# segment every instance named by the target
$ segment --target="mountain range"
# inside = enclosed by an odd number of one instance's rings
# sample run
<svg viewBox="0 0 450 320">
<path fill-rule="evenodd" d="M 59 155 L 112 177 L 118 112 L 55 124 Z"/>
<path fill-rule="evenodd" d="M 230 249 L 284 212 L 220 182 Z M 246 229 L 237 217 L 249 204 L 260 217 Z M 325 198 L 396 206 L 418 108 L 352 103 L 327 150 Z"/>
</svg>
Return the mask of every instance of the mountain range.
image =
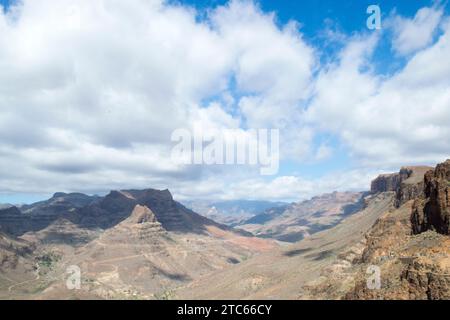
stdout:
<svg viewBox="0 0 450 320">
<path fill-rule="evenodd" d="M 174 199 L 168 190 L 115 190 L 104 196 L 92 196 L 79 193 L 56 193 L 48 200 L 21 206 L 6 206 L 0 210 L 0 299 L 200 299 L 450 299 L 450 160 L 434 167 L 405 167 L 396 173 L 381 175 L 373 180 L 368 192 L 333 192 L 295 203 L 246 202 L 204 203 L 203 208 L 216 207 L 222 213 L 241 217 L 229 226 L 195 212 L 193 201 L 190 209 Z M 81 286 L 79 290 L 70 290 L 66 284 L 68 268 L 76 266 L 81 271 Z M 380 270 L 380 287 L 375 290 L 367 286 L 368 270 Z"/>
<path fill-rule="evenodd" d="M 251 218 L 262 213 L 266 210 L 274 208 L 284 208 L 289 204 L 285 202 L 278 202 L 254 200 L 227 200 L 217 201 L 195 200 L 183 202 L 187 207 L 200 214 L 221 223 L 231 226 L 235 226 L 241 224 Z"/>
<path fill-rule="evenodd" d="M 211 271 L 237 263 L 259 252 L 277 246 L 276 242 L 253 237 L 250 233 L 219 224 L 188 209 L 174 200 L 168 190 L 147 189 L 112 191 L 104 197 L 90 196 L 78 193 L 56 193 L 48 200 L 18 208 L 14 206 L 0 211 L 0 222 L 2 237 L 0 268 L 2 281 L 0 287 L 7 288 L 5 297 L 27 297 L 35 292 L 48 297 L 57 297 L 67 290 L 63 281 L 56 281 L 65 274 L 65 266 L 76 265 L 83 270 L 84 285 L 90 290 L 69 292 L 79 297 L 124 298 L 132 297 L 153 298 L 163 296 L 175 286 Z"/>
</svg>

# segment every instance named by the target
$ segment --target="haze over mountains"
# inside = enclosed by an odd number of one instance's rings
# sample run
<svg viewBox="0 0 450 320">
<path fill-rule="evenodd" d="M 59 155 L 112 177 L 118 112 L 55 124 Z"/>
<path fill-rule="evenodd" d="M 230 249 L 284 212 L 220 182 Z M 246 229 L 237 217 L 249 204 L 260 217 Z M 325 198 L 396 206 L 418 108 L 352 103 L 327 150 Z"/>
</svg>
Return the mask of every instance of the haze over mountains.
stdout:
<svg viewBox="0 0 450 320">
<path fill-rule="evenodd" d="M 289 204 L 285 202 L 278 202 L 255 200 L 239 200 L 217 201 L 192 200 L 182 202 L 194 211 L 200 214 L 219 222 L 232 226 L 238 225 L 268 209 L 277 208 L 283 209 Z"/>
<path fill-rule="evenodd" d="M 312 199 L 284 206 L 267 209 L 262 213 L 255 216 L 239 224 L 239 228 L 249 231 L 260 237 L 277 239 L 283 241 L 293 242 L 298 241 L 316 232 L 330 228 L 337 224 L 346 217 L 362 209 L 364 192 L 336 192 L 314 197 Z"/>
</svg>

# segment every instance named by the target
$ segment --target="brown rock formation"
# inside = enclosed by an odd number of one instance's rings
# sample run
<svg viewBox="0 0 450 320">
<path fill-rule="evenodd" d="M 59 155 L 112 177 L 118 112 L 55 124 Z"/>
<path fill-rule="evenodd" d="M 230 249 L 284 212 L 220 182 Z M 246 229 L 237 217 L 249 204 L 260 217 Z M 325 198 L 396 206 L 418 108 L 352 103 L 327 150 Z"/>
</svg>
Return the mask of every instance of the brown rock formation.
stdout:
<svg viewBox="0 0 450 320">
<path fill-rule="evenodd" d="M 371 182 L 371 193 L 377 193 L 393 191 L 397 191 L 400 185 L 401 179 L 400 174 L 398 173 L 393 173 L 391 174 L 384 174 L 380 175 L 375 179 Z"/>
<path fill-rule="evenodd" d="M 131 215 L 127 220 L 132 223 L 139 224 L 145 223 L 148 222 L 156 222 L 156 218 L 154 214 L 148 207 L 139 205 L 136 205 Z"/>
<path fill-rule="evenodd" d="M 371 184 L 371 193 L 391 192 L 392 191 L 396 193 L 396 198 L 395 205 L 398 207 L 410 200 L 423 196 L 424 192 L 424 174 L 433 168 L 425 166 L 411 166 L 409 167 L 403 167 L 398 173 L 384 174 L 377 177 Z"/>
<path fill-rule="evenodd" d="M 417 234 L 429 230 L 434 230 L 439 233 L 444 234 L 450 234 L 450 159 L 445 162 L 438 165 L 434 171 L 427 172 L 424 179 L 425 191 L 424 198 L 417 199 L 414 204 L 411 220 L 414 234 Z"/>
</svg>

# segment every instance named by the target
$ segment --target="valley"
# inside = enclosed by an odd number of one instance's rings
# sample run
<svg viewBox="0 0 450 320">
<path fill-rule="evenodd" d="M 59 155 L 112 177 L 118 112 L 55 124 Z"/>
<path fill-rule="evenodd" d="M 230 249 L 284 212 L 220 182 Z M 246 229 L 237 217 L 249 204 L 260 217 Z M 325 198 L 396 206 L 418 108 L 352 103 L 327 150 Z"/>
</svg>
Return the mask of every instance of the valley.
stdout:
<svg viewBox="0 0 450 320">
<path fill-rule="evenodd" d="M 170 191 L 153 189 L 112 191 L 105 196 L 91 196 L 78 193 L 57 193 L 50 199 L 29 205 L 0 209 L 0 299 L 376 299 L 449 299 L 449 275 L 450 267 L 448 182 L 450 178 L 450 160 L 434 168 L 426 167 L 407 167 L 394 174 L 380 176 L 374 180 L 369 192 L 335 192 L 292 204 L 278 204 L 263 203 L 262 211 L 230 226 L 216 222 L 189 209 L 173 199 Z M 375 266 L 380 269 L 382 286 L 379 290 L 368 290 L 366 286 L 366 269 Z M 81 271 L 80 290 L 70 290 L 67 285 L 68 269 L 74 265 Z M 243 213 L 235 203 L 231 211 Z"/>
</svg>

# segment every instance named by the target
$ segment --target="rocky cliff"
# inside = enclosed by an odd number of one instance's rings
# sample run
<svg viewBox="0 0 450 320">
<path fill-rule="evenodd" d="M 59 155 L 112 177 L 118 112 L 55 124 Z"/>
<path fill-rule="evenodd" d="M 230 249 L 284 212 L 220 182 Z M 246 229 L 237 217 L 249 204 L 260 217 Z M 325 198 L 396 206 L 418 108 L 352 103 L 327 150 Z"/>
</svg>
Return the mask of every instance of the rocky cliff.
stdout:
<svg viewBox="0 0 450 320">
<path fill-rule="evenodd" d="M 371 193 L 375 194 L 383 192 L 395 192 L 396 196 L 396 207 L 398 207 L 410 200 L 420 197 L 424 194 L 424 180 L 423 178 L 426 172 L 432 169 L 432 167 L 422 166 L 410 166 L 401 168 L 398 173 L 386 174 L 381 175 L 372 181 L 371 186 Z"/>
<path fill-rule="evenodd" d="M 447 161 L 437 166 L 435 170 L 428 171 L 424 178 L 424 196 L 415 200 L 413 208 L 413 212 L 411 218 L 413 232 L 417 234 L 429 230 L 434 230 L 439 233 L 448 235 L 450 232 L 450 160 Z"/>
<path fill-rule="evenodd" d="M 392 191 L 397 191 L 400 185 L 401 179 L 402 179 L 399 173 L 394 173 L 390 174 L 384 174 L 380 175 L 375 179 L 372 181 L 371 186 L 371 193 L 378 193 Z"/>
<path fill-rule="evenodd" d="M 365 239 L 359 243 L 342 251 L 331 267 L 322 270 L 322 281 L 311 285 L 311 297 L 323 299 L 429 299 L 450 299 L 450 241 L 448 229 L 450 160 L 423 174 L 427 167 L 412 167 L 404 168 L 397 174 L 379 176 L 372 184 L 372 191 L 378 196 L 385 194 L 395 194 L 394 206 L 385 212 L 376 222 L 365 235 Z M 378 272 L 379 287 L 374 287 L 368 284 L 376 269 Z"/>
</svg>

